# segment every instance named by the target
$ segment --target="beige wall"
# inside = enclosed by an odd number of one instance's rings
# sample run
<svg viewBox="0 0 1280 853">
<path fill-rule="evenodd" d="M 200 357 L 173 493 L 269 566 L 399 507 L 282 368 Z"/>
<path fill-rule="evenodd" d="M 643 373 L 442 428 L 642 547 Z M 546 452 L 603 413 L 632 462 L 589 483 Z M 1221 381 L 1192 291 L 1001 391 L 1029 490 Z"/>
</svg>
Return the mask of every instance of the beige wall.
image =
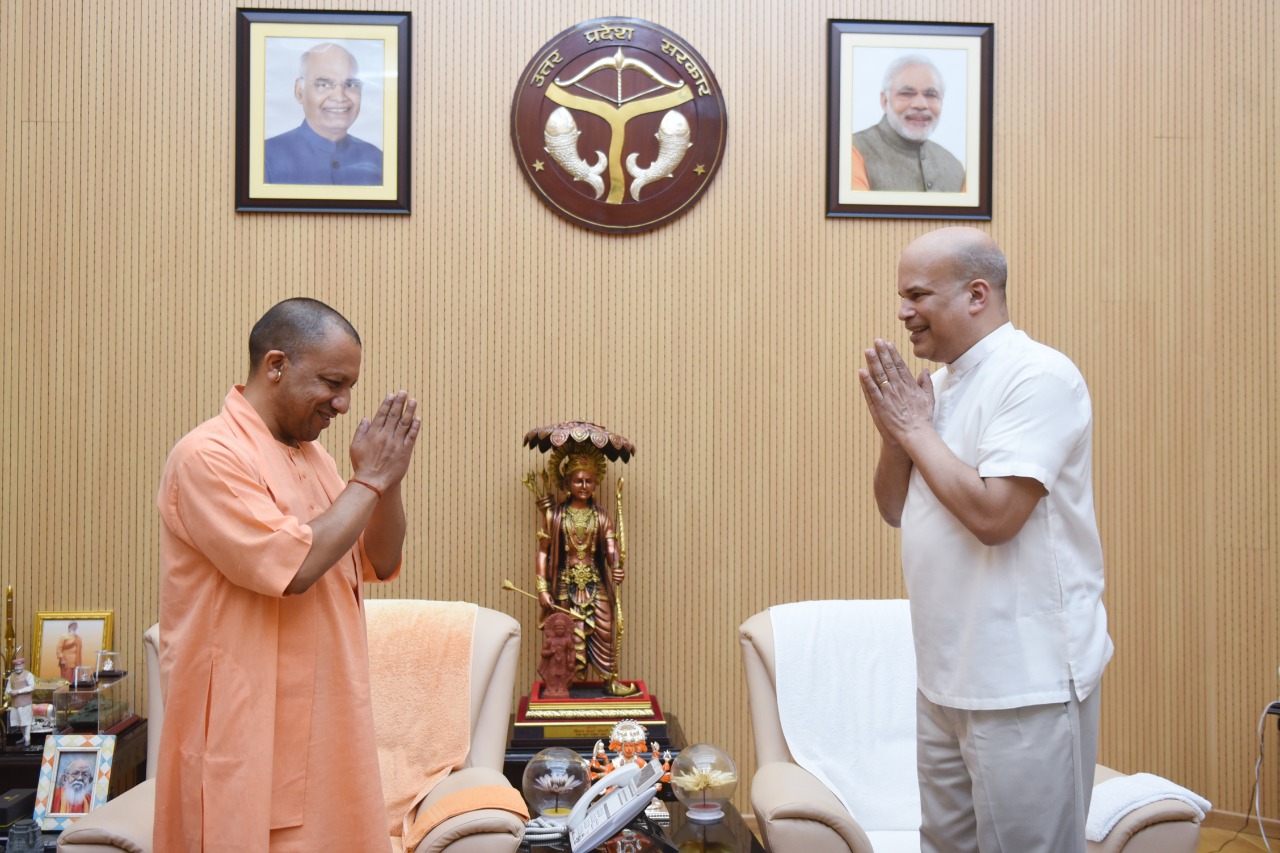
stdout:
<svg viewBox="0 0 1280 853">
<path fill-rule="evenodd" d="M 1011 257 L 1011 308 L 1020 327 L 1074 356 L 1091 384 L 1096 410 L 1097 500 L 1109 571 L 1107 598 L 1118 653 L 1105 681 L 1101 759 L 1121 769 L 1159 772 L 1198 790 L 1227 812 L 1247 810 L 1259 712 L 1277 693 L 1277 378 L 1270 366 L 1277 330 L 1277 6 L 1269 0 L 970 2 L 500 2 L 496 0 L 343 4 L 413 11 L 413 216 L 244 215 L 233 212 L 234 4 L 197 0 L 4 0 L 0 42 L 3 189 L 0 411 L 0 581 L 15 585 L 20 641 L 29 642 L 34 610 L 114 609 L 117 645 L 136 669 L 142 632 L 159 610 L 155 484 L 168 449 L 183 432 L 216 412 L 225 389 L 244 378 L 247 328 L 277 298 L 309 294 L 341 307 L 366 337 L 366 365 L 353 408 L 368 413 L 385 390 L 405 385 L 425 403 L 427 431 L 408 483 L 408 565 L 402 579 L 372 595 L 475 600 L 533 623 L 533 605 L 498 588 L 503 576 L 531 586 L 535 512 L 519 478 L 542 460 L 519 446 L 527 428 L 577 416 L 604 422 L 639 445 L 627 474 L 630 571 L 624 674 L 643 677 L 694 738 L 724 745 L 749 775 L 754 766 L 735 626 L 769 604 L 816 597 L 899 597 L 898 535 L 877 522 L 869 482 L 878 444 L 853 379 L 862 347 L 876 334 L 897 337 L 893 273 L 900 248 L 935 222 L 824 219 L 826 18 L 994 22 L 996 35 L 994 220 L 987 227 Z M 519 175 L 508 137 L 509 105 L 523 64 L 555 33 L 585 18 L 620 12 L 656 21 L 688 39 L 715 70 L 728 102 L 728 146 L 721 174 L 690 215 L 650 235 L 610 239 L 565 225 L 538 202 Z M 324 438 L 343 464 L 354 417 Z M 1280 797 L 1267 785 L 1263 814 L 1275 815 Z"/>
</svg>

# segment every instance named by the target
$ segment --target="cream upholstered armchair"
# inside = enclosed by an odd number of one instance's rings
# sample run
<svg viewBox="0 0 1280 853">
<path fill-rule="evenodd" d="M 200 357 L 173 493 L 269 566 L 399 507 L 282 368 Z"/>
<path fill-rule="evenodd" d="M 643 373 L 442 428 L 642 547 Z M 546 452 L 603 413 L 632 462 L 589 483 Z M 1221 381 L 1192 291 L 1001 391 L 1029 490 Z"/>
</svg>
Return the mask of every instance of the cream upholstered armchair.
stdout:
<svg viewBox="0 0 1280 853">
<path fill-rule="evenodd" d="M 419 808 L 419 813 L 466 789 L 488 786 L 511 788 L 502 770 L 520 641 L 520 627 L 510 616 L 487 608 L 477 607 L 471 647 L 470 748 L 463 763 L 439 782 Z M 159 673 L 158 626 L 153 626 L 144 636 L 148 670 L 148 780 L 76 821 L 59 839 L 59 849 L 74 853 L 106 853 L 123 850 L 133 853 L 152 852 L 152 831 L 155 809 L 154 768 L 163 715 Z M 518 848 L 524 829 L 524 819 L 502 808 L 481 808 L 446 816 L 428 832 L 417 848 L 420 853 L 511 853 Z M 366 602 L 370 632 L 389 602 L 371 600 Z M 378 672 L 376 657 L 393 652 L 370 645 L 372 671 Z M 429 659 L 414 663 L 417 673 L 432 663 Z M 399 838 L 392 838 L 393 850 L 401 850 Z"/>
<path fill-rule="evenodd" d="M 900 824 L 889 827 L 859 824 L 836 795 L 819 778 L 796 763 L 783 732 L 778 697 L 774 626 L 768 610 L 750 617 L 739 628 L 758 766 L 749 792 L 760 835 L 770 853 L 802 853 L 846 851 L 854 853 L 919 850 L 917 817 L 915 829 Z M 1089 841 L 1089 853 L 1194 853 L 1199 837 L 1199 814 L 1190 804 L 1176 799 L 1162 799 L 1124 814 L 1101 842 Z M 846 742 L 838 721 L 832 724 L 828 744 L 837 753 Z M 1122 774 L 1099 765 L 1096 772 L 1095 787 Z M 910 752 L 914 753 L 914 715 L 909 720 Z M 859 649 L 844 649 L 843 654 L 856 659 Z M 910 763 L 911 785 L 914 790 L 914 762 Z M 914 660 L 912 656 L 910 680 L 914 682 Z M 909 702 L 914 708 L 914 688 Z M 903 737 L 900 731 L 887 737 Z"/>
</svg>

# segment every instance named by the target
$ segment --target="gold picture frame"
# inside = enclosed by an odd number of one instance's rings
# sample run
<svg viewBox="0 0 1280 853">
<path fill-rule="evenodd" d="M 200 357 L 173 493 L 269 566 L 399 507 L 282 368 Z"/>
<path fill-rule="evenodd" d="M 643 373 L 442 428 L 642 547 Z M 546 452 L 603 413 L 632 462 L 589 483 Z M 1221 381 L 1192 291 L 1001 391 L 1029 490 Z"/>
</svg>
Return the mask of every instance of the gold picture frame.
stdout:
<svg viewBox="0 0 1280 853">
<path fill-rule="evenodd" d="M 112 650 L 113 610 L 95 611 L 40 611 L 35 613 L 33 640 L 30 651 L 27 655 L 29 670 L 38 678 L 62 678 L 68 681 L 75 665 L 94 667 L 98 650 Z M 64 657 L 65 667 L 59 663 L 59 652 L 63 645 L 63 638 L 73 634 L 78 637 L 79 661 Z M 74 622 L 75 630 L 70 629 Z"/>
</svg>

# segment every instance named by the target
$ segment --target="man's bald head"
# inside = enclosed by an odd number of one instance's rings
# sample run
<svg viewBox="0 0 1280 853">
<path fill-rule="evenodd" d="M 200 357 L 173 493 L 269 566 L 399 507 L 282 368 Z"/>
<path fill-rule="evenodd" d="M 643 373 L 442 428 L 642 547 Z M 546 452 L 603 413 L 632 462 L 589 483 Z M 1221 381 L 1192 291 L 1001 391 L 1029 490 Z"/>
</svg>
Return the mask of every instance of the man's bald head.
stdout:
<svg viewBox="0 0 1280 853">
<path fill-rule="evenodd" d="M 954 227 L 932 231 L 911 242 L 898 263 L 898 290 L 902 300 L 898 316 L 910 334 L 915 355 L 932 361 L 950 364 L 978 341 L 1008 321 L 1005 293 L 1007 270 L 1003 254 L 989 236 L 976 228 Z"/>
<path fill-rule="evenodd" d="M 271 308 L 254 325 L 249 338 L 250 372 L 252 378 L 268 352 L 277 350 L 293 358 L 324 341 L 331 331 L 340 330 L 360 345 L 359 335 L 349 321 L 340 313 L 324 303 L 314 299 L 300 297 L 282 301 Z"/>
<path fill-rule="evenodd" d="M 911 243 L 903 253 L 903 261 L 910 256 L 931 264 L 948 264 L 956 283 L 961 285 L 979 279 L 986 281 L 1003 301 L 1007 282 L 1007 261 L 999 247 L 989 235 L 976 228 L 959 226 L 939 229 L 926 233 Z"/>
</svg>

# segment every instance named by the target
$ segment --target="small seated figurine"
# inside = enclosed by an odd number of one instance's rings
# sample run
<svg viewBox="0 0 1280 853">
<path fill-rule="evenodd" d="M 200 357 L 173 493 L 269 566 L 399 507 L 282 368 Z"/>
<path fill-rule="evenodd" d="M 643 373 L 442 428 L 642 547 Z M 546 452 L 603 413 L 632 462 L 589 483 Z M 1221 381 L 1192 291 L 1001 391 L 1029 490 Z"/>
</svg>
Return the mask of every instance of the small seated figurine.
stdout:
<svg viewBox="0 0 1280 853">
<path fill-rule="evenodd" d="M 615 757 L 610 759 L 601 740 L 596 742 L 589 765 L 589 775 L 593 781 L 627 764 L 636 764 L 643 769 L 648 763 L 641 755 L 646 745 L 647 730 L 635 720 L 626 719 L 619 722 L 611 729 L 609 749 L 615 751 Z M 660 756 L 658 742 L 651 743 L 650 751 L 651 761 L 659 762 L 664 771 L 659 783 L 669 783 L 671 755 L 669 751 Z M 661 784 L 657 786 L 661 791 Z"/>
</svg>

